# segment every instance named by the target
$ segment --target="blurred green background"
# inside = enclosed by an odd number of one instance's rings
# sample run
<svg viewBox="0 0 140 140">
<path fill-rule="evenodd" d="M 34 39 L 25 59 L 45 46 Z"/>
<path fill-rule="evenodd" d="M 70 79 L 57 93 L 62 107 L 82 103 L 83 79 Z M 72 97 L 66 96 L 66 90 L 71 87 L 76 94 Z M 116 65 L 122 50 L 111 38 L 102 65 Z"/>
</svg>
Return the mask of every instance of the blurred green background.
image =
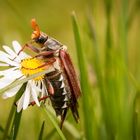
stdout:
<svg viewBox="0 0 140 140">
<path fill-rule="evenodd" d="M 85 60 L 88 73 L 90 86 L 92 91 L 86 96 L 91 96 L 90 102 L 93 104 L 89 108 L 91 112 L 89 112 L 90 120 L 93 120 L 93 136 L 86 138 L 87 140 L 89 139 L 114 140 L 112 139 L 120 140 L 125 138 L 136 139 L 140 139 L 139 133 L 140 131 L 140 127 L 139 102 L 137 109 L 134 105 L 136 99 L 133 99 L 135 94 L 139 92 L 140 70 L 140 27 L 140 12 L 139 14 L 140 6 L 140 1 L 138 0 L 87 0 L 73 0 L 69 1 L 63 0 L 7 0 L 0 0 L 0 46 L 5 45 L 12 46 L 12 41 L 17 39 L 22 46 L 29 41 L 32 31 L 30 24 L 31 18 L 36 18 L 37 21 L 42 31 L 55 38 L 67 46 L 72 59 L 78 73 L 81 73 L 78 69 L 78 64 L 71 18 L 71 14 L 73 10 L 76 12 L 78 21 Z M 40 108 L 34 106 L 24 111 L 21 119 L 21 123 L 17 139 L 20 140 L 38 139 L 39 132 L 43 121 L 45 120 L 44 139 L 50 134 L 52 136 L 48 139 L 59 140 L 60 138 L 50 121 Z M 79 100 L 80 123 L 76 124 L 73 119 L 70 110 L 67 119 L 71 125 L 77 129 L 76 136 L 70 133 L 70 126 L 67 130 L 64 126 L 64 134 L 68 140 L 75 139 L 85 139 L 86 136 L 85 125 L 85 118 L 83 106 L 84 102 L 82 98 L 87 95 L 84 94 Z M 0 125 L 3 129 L 5 127 L 13 99 L 4 100 L 0 97 Z M 121 116 L 126 117 L 130 115 L 129 121 L 123 124 L 127 127 L 131 127 L 126 134 L 122 130 L 122 137 L 118 130 L 121 126 L 121 121 L 126 119 Z M 95 30 L 96 34 L 95 41 L 91 36 L 91 29 L 89 26 L 88 20 L 89 18 Z M 117 77 L 126 75 L 129 85 L 125 86 L 126 82 L 124 83 L 122 79 Z M 106 95 L 106 99 L 100 99 L 102 89 L 105 90 Z M 96 61 L 96 50 L 91 47 L 98 45 L 98 60 Z M 125 74 L 129 72 L 133 75 L 132 81 L 129 81 L 129 75 Z M 105 100 L 106 104 L 105 108 L 101 109 L 103 100 Z M 102 81 L 98 75 L 98 70 L 101 69 Z M 137 115 L 133 119 L 133 114 L 136 110 Z M 2 137 L 2 131 L 0 131 L 0 140 Z M 97 69 L 98 64 L 96 63 L 97 61 L 100 65 L 99 69 Z M 132 100 L 133 104 L 129 103 L 129 99 Z M 133 112 L 129 106 L 134 107 Z M 134 131 L 133 134 L 128 135 L 128 133 Z M 125 107 L 121 110 L 118 106 Z M 125 67 L 126 72 L 125 73 L 122 67 Z M 125 96 L 124 92 L 131 93 L 126 95 Z M 103 116 L 105 110 L 107 115 Z M 116 121 L 122 117 L 120 122 Z M 124 114 L 122 110 L 127 110 Z M 108 133 L 111 129 L 113 132 Z M 125 53 L 121 57 L 121 53 Z M 92 38 L 94 40 L 92 45 Z M 114 98 L 113 96 L 109 94 L 114 94 Z M 122 106 L 122 99 L 124 104 Z M 137 123 L 132 124 L 133 121 Z M 112 124 L 107 121 L 113 122 Z M 103 82 L 103 85 L 99 84 Z M 125 90 L 127 86 L 127 92 Z M 115 111 L 114 108 L 118 108 Z M 125 127 L 121 128 L 125 130 Z"/>
</svg>

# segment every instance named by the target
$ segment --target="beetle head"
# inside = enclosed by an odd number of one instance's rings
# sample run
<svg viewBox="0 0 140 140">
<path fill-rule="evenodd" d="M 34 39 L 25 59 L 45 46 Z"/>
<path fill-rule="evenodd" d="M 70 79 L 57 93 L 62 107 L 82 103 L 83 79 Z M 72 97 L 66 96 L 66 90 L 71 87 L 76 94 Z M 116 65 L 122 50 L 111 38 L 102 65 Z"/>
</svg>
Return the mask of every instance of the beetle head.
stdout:
<svg viewBox="0 0 140 140">
<path fill-rule="evenodd" d="M 37 24 L 35 19 L 32 19 L 31 21 L 31 25 L 33 29 L 33 34 L 32 32 L 31 39 L 33 40 L 37 43 L 42 44 L 44 44 L 48 37 L 46 34 L 40 31 L 38 24 Z"/>
</svg>

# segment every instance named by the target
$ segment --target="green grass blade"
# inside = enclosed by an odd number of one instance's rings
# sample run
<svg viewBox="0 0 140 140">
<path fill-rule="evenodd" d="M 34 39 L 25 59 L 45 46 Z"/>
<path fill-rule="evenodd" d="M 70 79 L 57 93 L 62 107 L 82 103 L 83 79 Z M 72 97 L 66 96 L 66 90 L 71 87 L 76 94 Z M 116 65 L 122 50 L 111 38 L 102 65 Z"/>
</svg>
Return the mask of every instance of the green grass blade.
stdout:
<svg viewBox="0 0 140 140">
<path fill-rule="evenodd" d="M 0 132 L 4 132 L 4 128 L 0 125 Z"/>
<path fill-rule="evenodd" d="M 66 119 L 63 125 L 63 128 L 76 139 L 81 139 L 79 138 L 83 137 L 79 131 L 74 127 L 74 124 L 73 126 L 70 122 L 69 123 Z M 52 109 L 51 110 L 48 106 L 47 109 L 50 111 L 48 112 L 52 114 L 51 115 L 55 118 L 56 116 Z M 61 121 L 59 119 L 56 120 Z M 48 137 L 50 136 L 45 136 Z M 53 132 L 52 131 L 52 133 L 53 133 Z M 51 133 L 50 134 L 51 136 Z"/>
<path fill-rule="evenodd" d="M 49 110 L 50 109 L 46 109 L 48 108 L 44 105 L 42 105 L 43 107 L 44 112 L 46 113 L 49 119 L 50 120 L 57 131 L 57 132 L 62 140 L 66 140 L 66 139 L 60 128 L 58 124 L 54 118 L 54 117 Z"/>
<path fill-rule="evenodd" d="M 132 74 L 132 73 L 129 72 L 128 75 L 128 77 L 130 81 L 134 87 L 136 91 L 131 97 L 133 101 L 133 108 L 132 113 L 133 111 L 132 122 L 132 130 L 133 140 L 137 140 L 140 139 L 140 130 L 139 132 L 140 128 L 140 109 L 139 105 L 140 107 L 139 101 L 140 103 L 140 86 L 139 86 L 140 84 L 135 78 Z"/>
<path fill-rule="evenodd" d="M 16 110 L 15 114 L 12 126 L 11 131 L 11 138 L 12 140 L 16 140 L 19 129 L 21 117 L 22 115 L 22 111 L 19 112 L 19 114 Z"/>
<path fill-rule="evenodd" d="M 134 110 L 133 115 L 133 140 L 139 140 L 140 138 L 140 91 L 138 91 L 137 90 L 136 95 L 134 99 L 134 103 L 133 110 L 134 108 L 133 112 Z"/>
<path fill-rule="evenodd" d="M 128 77 L 130 81 L 137 91 L 139 91 L 140 91 L 140 84 L 135 78 L 132 73 L 128 72 Z M 138 93 L 139 93 L 140 92 L 138 92 Z M 136 93 L 136 95 L 137 95 L 137 94 Z"/>
<path fill-rule="evenodd" d="M 50 131 L 48 135 L 43 139 L 45 140 L 49 140 L 55 135 L 56 129 L 54 129 Z"/>
<path fill-rule="evenodd" d="M 87 72 L 88 74 L 87 68 L 84 57 L 83 50 L 81 43 L 81 42 L 78 26 L 76 19 L 75 13 L 73 13 L 72 17 L 72 21 L 73 29 L 75 40 L 77 52 L 78 61 L 79 65 L 80 73 L 80 79 L 82 91 L 82 97 L 83 105 L 84 117 L 85 133 L 86 137 L 88 140 L 92 140 L 94 139 L 94 135 L 95 133 L 93 132 L 94 130 L 93 124 L 94 120 L 94 116 L 93 103 L 92 94 L 90 85 Z M 89 114 L 90 111 L 90 116 Z"/>
<path fill-rule="evenodd" d="M 118 100 L 117 96 L 118 92 L 116 86 L 115 77 L 114 72 L 116 68 L 115 61 L 115 57 L 113 45 L 114 41 L 113 43 L 112 25 L 111 18 L 112 2 L 114 1 L 110 0 L 105 0 L 106 20 L 107 18 L 106 33 L 106 40 L 105 57 L 105 91 L 106 97 L 107 111 L 109 112 L 106 112 L 107 116 L 107 123 L 109 130 L 108 129 L 108 134 L 110 138 L 111 139 L 115 139 L 116 135 L 115 137 L 116 134 L 115 134 L 118 123 L 118 106 L 117 104 Z M 113 121 L 110 121 L 111 120 Z"/>
<path fill-rule="evenodd" d="M 15 108 L 15 112 L 13 122 L 11 129 L 10 135 L 12 140 L 16 140 L 19 129 L 21 119 L 22 113 L 22 111 L 21 111 L 18 113 Z M 15 103 L 21 96 L 25 90 L 26 88 L 27 83 L 25 83 L 18 92 L 15 98 L 15 100 L 13 104 L 14 108 L 15 107 Z"/>
<path fill-rule="evenodd" d="M 43 140 L 43 135 L 45 123 L 45 121 L 43 121 L 39 135 L 38 140 Z"/>
<path fill-rule="evenodd" d="M 96 31 L 93 24 L 92 20 L 93 18 L 91 12 L 88 12 L 87 17 L 87 21 L 86 19 L 88 31 L 88 36 L 91 41 L 92 49 L 91 51 L 93 51 L 91 57 L 91 61 L 92 59 L 91 63 L 92 67 L 95 71 L 97 79 L 97 83 L 100 95 L 99 95 L 101 107 L 101 117 L 102 121 L 100 121 L 99 128 L 97 128 L 98 137 L 100 137 L 97 139 L 109 139 L 108 135 L 107 134 L 107 130 L 109 134 L 109 129 L 110 129 L 108 125 L 109 120 L 107 112 L 109 112 L 107 108 L 107 97 L 105 92 L 104 83 L 103 70 L 101 66 L 101 63 L 99 55 L 99 46 L 98 44 Z"/>
<path fill-rule="evenodd" d="M 78 140 L 82 138 L 82 135 L 80 133 L 70 122 L 66 121 L 65 122 L 63 127 L 77 140 Z"/>
<path fill-rule="evenodd" d="M 15 111 L 15 107 L 16 106 L 12 105 L 8 118 L 5 129 L 4 134 L 2 140 L 5 140 L 7 138 L 9 130 L 10 129 L 13 118 Z"/>
<path fill-rule="evenodd" d="M 106 112 L 106 96 L 104 88 L 103 69 L 102 71 L 101 64 L 99 56 L 99 46 L 98 44 L 96 32 L 93 26 L 92 22 L 92 18 L 93 18 L 91 14 L 88 14 L 87 17 L 87 23 L 89 30 L 89 38 L 90 38 L 92 42 L 92 46 L 94 55 L 92 55 L 92 65 L 94 69 L 95 67 L 95 71 L 97 76 L 97 81 L 100 92 L 101 103 L 102 109 L 102 110 Z M 107 117 L 104 116 L 105 121 Z M 105 115 L 105 113 L 102 114 Z"/>
<path fill-rule="evenodd" d="M 128 16 L 128 2 L 127 0 L 123 0 L 121 6 L 120 14 L 118 22 L 119 22 L 119 43 L 119 48 L 120 58 L 118 58 L 118 71 L 119 73 L 118 78 L 118 82 L 119 92 L 118 92 L 120 104 L 119 105 L 120 115 L 119 122 L 122 125 L 119 125 L 118 132 L 118 138 L 119 140 L 123 140 L 124 138 L 128 140 L 132 140 L 132 131 L 133 133 L 132 127 L 133 109 L 133 104 L 129 101 L 128 103 L 129 96 L 131 96 L 130 92 L 131 86 L 132 85 L 129 85 L 127 72 L 128 72 L 128 35 L 128 28 L 127 24 Z M 132 98 L 131 99 L 132 101 Z"/>
<path fill-rule="evenodd" d="M 4 132 L 3 139 L 1 140 L 5 140 L 7 137 L 9 132 L 9 128 L 10 129 L 14 114 L 16 112 L 16 108 L 15 103 L 23 93 L 24 92 L 26 87 L 26 83 L 24 84 L 23 85 L 20 89 L 16 95 L 16 96 L 12 105 L 8 118 Z"/>
<path fill-rule="evenodd" d="M 4 133 L 4 129 L 0 124 L 0 132 L 3 133 Z M 9 135 L 8 137 L 7 135 L 7 139 L 10 139 Z"/>
</svg>

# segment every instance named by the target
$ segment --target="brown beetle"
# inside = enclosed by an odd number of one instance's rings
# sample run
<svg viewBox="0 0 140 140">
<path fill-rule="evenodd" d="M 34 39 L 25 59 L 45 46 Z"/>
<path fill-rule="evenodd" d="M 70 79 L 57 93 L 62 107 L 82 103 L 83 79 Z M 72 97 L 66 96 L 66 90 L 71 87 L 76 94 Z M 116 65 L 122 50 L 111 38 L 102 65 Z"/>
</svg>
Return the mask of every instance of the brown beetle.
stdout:
<svg viewBox="0 0 140 140">
<path fill-rule="evenodd" d="M 26 44 L 23 48 L 19 53 L 26 47 L 30 48 L 30 49 L 38 54 L 34 57 L 38 57 L 41 59 L 46 59 L 47 57 L 47 64 L 51 65 L 54 67 L 54 71 L 47 73 L 44 78 L 44 82 L 47 88 L 48 94 L 48 96 L 39 99 L 40 101 L 45 99 L 49 97 L 51 101 L 53 107 L 55 111 L 57 116 L 61 116 L 61 123 L 60 128 L 62 128 L 63 123 L 65 119 L 68 109 L 70 108 L 74 117 L 77 123 L 79 119 L 78 108 L 77 110 L 78 106 L 77 100 L 78 98 L 81 94 L 79 83 L 77 79 L 76 73 L 70 57 L 66 50 L 67 47 L 58 41 L 51 37 L 40 31 L 39 27 L 36 22 L 34 18 L 33 20 L 32 18 L 31 23 L 33 30 L 33 32 L 31 36 L 31 42 L 33 43 Z M 41 47 L 39 48 L 35 45 L 32 44 L 36 44 Z M 34 103 L 35 102 L 30 103 L 33 105 Z"/>
</svg>

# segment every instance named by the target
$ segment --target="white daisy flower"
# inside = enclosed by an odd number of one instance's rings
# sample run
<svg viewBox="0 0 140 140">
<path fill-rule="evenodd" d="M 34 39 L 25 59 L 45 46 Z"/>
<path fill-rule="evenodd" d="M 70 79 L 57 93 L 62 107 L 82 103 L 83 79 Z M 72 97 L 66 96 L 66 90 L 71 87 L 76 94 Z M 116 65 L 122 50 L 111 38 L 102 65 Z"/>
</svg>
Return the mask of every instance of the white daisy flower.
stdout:
<svg viewBox="0 0 140 140">
<path fill-rule="evenodd" d="M 43 67 L 38 67 L 44 64 L 45 63 L 41 60 L 34 58 L 31 57 L 24 52 L 23 51 L 18 55 L 17 55 L 21 49 L 21 48 L 20 44 L 16 41 L 14 41 L 12 42 L 13 46 L 13 50 L 7 46 L 3 46 L 3 49 L 6 51 L 0 51 L 0 67 L 2 67 L 9 66 L 10 68 L 0 71 L 0 89 L 1 89 L 9 85 L 15 81 L 18 80 L 20 80 L 28 76 L 42 71 L 46 69 Z M 46 87 L 43 82 L 43 78 L 44 76 L 43 75 L 28 81 L 26 87 L 26 88 L 23 94 L 17 102 L 17 112 L 20 112 L 22 108 L 24 110 L 29 106 L 30 102 L 34 101 L 39 107 L 40 105 L 38 98 L 39 97 L 43 97 L 47 95 L 47 91 Z M 21 87 L 23 85 L 19 85 L 15 87 L 14 88 L 7 91 L 3 94 L 3 98 L 5 99 L 11 97 L 15 95 Z"/>
</svg>

